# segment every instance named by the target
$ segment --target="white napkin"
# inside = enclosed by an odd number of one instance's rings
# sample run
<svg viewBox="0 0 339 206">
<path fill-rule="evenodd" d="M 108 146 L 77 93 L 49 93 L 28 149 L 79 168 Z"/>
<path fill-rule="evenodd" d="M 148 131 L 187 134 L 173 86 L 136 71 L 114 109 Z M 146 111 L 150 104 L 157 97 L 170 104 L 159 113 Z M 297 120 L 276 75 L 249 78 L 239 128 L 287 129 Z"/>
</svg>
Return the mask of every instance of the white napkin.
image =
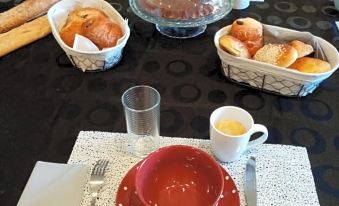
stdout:
<svg viewBox="0 0 339 206">
<path fill-rule="evenodd" d="M 74 49 L 77 51 L 82 52 L 95 52 L 100 51 L 98 47 L 89 39 L 81 35 L 77 34 L 76 34 L 74 39 L 73 48 Z M 117 45 L 121 43 L 124 39 L 126 36 L 126 32 L 122 37 L 118 39 L 117 44 Z M 111 48 L 103 48 L 102 51 L 104 51 L 109 49 Z M 127 19 L 126 22 L 128 22 Z"/>
<path fill-rule="evenodd" d="M 73 45 L 73 49 L 74 49 L 81 52 L 82 51 L 88 52 L 95 51 L 99 51 L 99 48 L 89 39 L 81 35 L 77 34 L 76 33 Z"/>
<path fill-rule="evenodd" d="M 89 166 L 85 165 L 75 165 L 54 163 L 44 162 L 38 161 L 35 166 L 17 205 L 18 206 L 76 206 L 80 205 L 82 198 L 83 191 L 87 180 Z"/>
</svg>

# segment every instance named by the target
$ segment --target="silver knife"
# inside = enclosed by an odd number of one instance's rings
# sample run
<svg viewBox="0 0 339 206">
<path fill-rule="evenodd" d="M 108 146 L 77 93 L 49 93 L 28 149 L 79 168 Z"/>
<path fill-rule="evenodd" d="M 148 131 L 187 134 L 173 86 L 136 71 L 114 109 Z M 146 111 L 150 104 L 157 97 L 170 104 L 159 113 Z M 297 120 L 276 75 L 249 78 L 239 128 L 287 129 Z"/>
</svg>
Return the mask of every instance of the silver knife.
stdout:
<svg viewBox="0 0 339 206">
<path fill-rule="evenodd" d="M 250 157 L 246 165 L 245 184 L 245 193 L 246 201 L 248 206 L 256 206 L 257 204 L 257 195 L 256 176 L 256 162 L 255 157 Z"/>
</svg>

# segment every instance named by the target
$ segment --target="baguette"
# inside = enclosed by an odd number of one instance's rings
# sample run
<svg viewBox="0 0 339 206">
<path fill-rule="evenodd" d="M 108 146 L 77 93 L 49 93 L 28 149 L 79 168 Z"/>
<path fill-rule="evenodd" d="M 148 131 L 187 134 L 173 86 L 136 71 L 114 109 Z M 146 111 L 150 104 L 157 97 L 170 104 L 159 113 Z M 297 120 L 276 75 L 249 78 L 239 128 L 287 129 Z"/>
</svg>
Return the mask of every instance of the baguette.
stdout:
<svg viewBox="0 0 339 206">
<path fill-rule="evenodd" d="M 30 20 L 31 20 L 46 13 L 50 7 L 54 4 L 60 0 L 27 0 L 22 3 L 16 6 L 9 10 L 2 13 L 0 13 L 0 34 L 6 32 L 23 24 Z"/>
<path fill-rule="evenodd" d="M 43 16 L 38 18 L 34 20 L 24 24 L 18 27 L 0 35 L 0 57 L 1 57 L 17 49 L 33 42 L 48 35 L 50 32 L 51 34 L 51 29 L 49 25 L 47 16 L 45 15 Z"/>
</svg>

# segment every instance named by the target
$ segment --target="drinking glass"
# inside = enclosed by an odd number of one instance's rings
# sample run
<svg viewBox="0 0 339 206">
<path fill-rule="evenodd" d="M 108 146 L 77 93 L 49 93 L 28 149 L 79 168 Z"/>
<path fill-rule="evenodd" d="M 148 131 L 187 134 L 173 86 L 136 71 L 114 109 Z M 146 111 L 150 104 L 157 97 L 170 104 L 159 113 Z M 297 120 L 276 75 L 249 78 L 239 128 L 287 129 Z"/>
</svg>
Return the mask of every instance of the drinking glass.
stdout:
<svg viewBox="0 0 339 206">
<path fill-rule="evenodd" d="M 151 152 L 158 148 L 160 143 L 159 131 L 160 127 L 160 95 L 158 91 L 150 86 L 141 85 L 132 87 L 125 91 L 122 97 L 122 104 L 123 104 L 126 121 L 128 137 L 128 145 L 127 147 L 128 151 L 137 156 L 142 157 L 146 156 Z"/>
</svg>

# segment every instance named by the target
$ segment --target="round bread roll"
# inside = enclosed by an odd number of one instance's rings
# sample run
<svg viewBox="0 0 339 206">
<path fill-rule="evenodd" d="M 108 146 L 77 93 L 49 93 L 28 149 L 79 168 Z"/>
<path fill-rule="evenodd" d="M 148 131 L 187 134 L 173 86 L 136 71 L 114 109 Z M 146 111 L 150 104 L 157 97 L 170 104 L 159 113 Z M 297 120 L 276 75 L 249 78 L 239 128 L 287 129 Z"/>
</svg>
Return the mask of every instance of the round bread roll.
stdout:
<svg viewBox="0 0 339 206">
<path fill-rule="evenodd" d="M 83 23 L 82 26 L 82 34 L 89 39 L 100 49 L 112 47 L 116 45 L 119 38 L 123 36 L 122 30 L 120 28 L 117 24 L 113 23 L 110 19 L 106 18 L 99 17 L 95 17 L 95 18 L 90 19 Z"/>
<path fill-rule="evenodd" d="M 223 35 L 225 36 L 220 37 L 219 42 L 221 48 L 225 51 L 235 56 L 239 57 L 250 58 L 250 55 L 248 50 L 245 44 L 239 40 L 232 36 L 228 35 Z"/>
<path fill-rule="evenodd" d="M 290 65 L 294 63 L 298 56 L 298 52 L 292 47 L 286 44 L 267 44 L 257 51 L 253 58 L 255 60 L 271 64 L 282 67 L 289 67 Z"/>
<path fill-rule="evenodd" d="M 298 58 L 300 58 L 308 55 L 312 53 L 314 50 L 312 46 L 312 45 L 304 43 L 304 42 L 298 40 L 294 40 L 290 42 L 289 45 L 296 49 L 298 53 Z"/>
<path fill-rule="evenodd" d="M 322 73 L 331 70 L 331 65 L 327 62 L 319 59 L 308 57 L 303 57 L 301 58 L 296 60 L 290 67 L 290 68 L 295 69 L 301 72 L 308 73 Z"/>
<path fill-rule="evenodd" d="M 68 46 L 73 47 L 74 39 L 76 34 L 81 35 L 89 39 L 100 49 L 116 46 L 117 40 L 123 36 L 123 33 L 119 25 L 115 24 L 105 13 L 97 9 L 93 8 L 79 8 L 81 9 L 76 9 L 69 13 L 66 23 L 60 31 L 60 37 Z"/>
<path fill-rule="evenodd" d="M 261 23 L 254 19 L 250 18 L 241 18 L 234 21 L 231 27 L 230 34 L 231 35 L 236 38 L 245 43 L 247 47 L 249 50 L 251 57 L 255 54 L 257 50 L 263 46 L 263 27 Z"/>
<path fill-rule="evenodd" d="M 263 27 L 261 23 L 256 20 L 252 18 L 247 18 L 249 17 L 245 18 L 241 18 L 234 21 L 231 27 L 230 34 L 231 35 L 242 41 L 246 41 L 250 40 L 252 41 L 256 40 L 261 37 L 262 37 L 263 33 Z"/>
<path fill-rule="evenodd" d="M 258 38 L 257 40 L 253 41 L 247 41 L 243 42 L 246 44 L 246 48 L 247 47 L 251 57 L 255 55 L 255 54 L 259 49 L 263 47 L 263 37 Z"/>
</svg>

